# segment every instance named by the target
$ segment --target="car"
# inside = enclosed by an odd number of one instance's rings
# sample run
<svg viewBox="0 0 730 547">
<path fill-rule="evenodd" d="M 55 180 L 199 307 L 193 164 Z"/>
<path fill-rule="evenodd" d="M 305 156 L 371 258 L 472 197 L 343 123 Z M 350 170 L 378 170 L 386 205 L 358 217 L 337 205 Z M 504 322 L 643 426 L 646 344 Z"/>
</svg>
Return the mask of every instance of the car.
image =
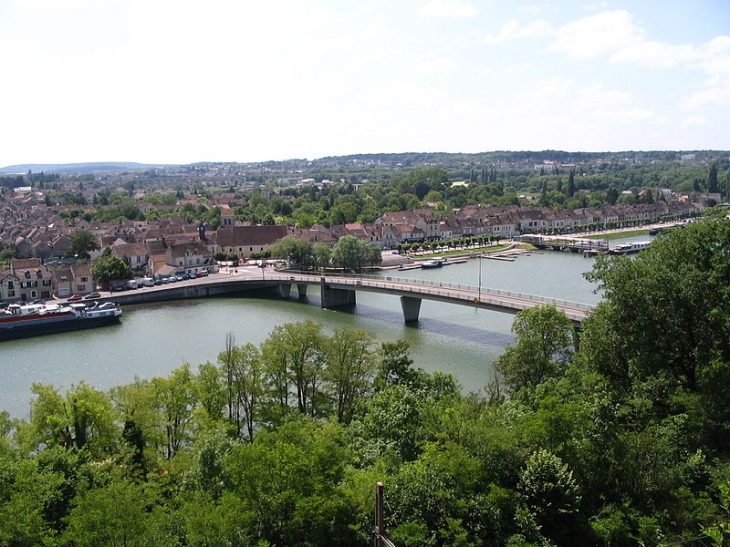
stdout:
<svg viewBox="0 0 730 547">
<path fill-rule="evenodd" d="M 191 279 L 195 279 L 197 278 L 197 274 L 196 276 L 195 272 L 189 272 L 188 274 L 188 278 Z"/>
<path fill-rule="evenodd" d="M 88 300 L 98 298 L 100 297 L 100 293 L 96 292 L 91 292 L 84 297 L 84 299 Z"/>
<path fill-rule="evenodd" d="M 67 298 L 67 302 L 72 302 L 79 301 L 83 299 L 83 297 L 82 295 L 77 293 Z"/>
</svg>

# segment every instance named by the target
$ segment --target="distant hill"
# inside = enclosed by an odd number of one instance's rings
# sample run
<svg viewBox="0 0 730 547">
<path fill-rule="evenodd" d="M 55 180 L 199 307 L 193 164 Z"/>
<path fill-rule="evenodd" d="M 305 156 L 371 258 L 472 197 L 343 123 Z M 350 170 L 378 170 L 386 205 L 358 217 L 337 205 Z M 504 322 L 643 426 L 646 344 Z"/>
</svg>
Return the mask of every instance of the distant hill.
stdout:
<svg viewBox="0 0 730 547">
<path fill-rule="evenodd" d="M 25 174 L 29 171 L 36 173 L 80 174 L 143 170 L 166 167 L 170 167 L 163 164 L 144 164 L 133 162 L 90 162 L 88 163 L 52 164 L 26 164 L 14 165 L 0 168 L 0 174 L 8 175 Z"/>
</svg>

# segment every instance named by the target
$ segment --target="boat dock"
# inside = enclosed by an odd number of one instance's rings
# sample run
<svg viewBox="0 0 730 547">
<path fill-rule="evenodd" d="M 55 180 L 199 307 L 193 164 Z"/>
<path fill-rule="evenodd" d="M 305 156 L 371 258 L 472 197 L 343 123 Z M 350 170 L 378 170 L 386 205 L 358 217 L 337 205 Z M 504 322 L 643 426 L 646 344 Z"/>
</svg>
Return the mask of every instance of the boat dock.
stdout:
<svg viewBox="0 0 730 547">
<path fill-rule="evenodd" d="M 537 234 L 527 234 L 520 237 L 521 243 L 529 243 L 540 249 L 576 252 L 607 252 L 609 248 L 609 242 L 605 239 L 592 239 L 552 236 Z"/>
</svg>

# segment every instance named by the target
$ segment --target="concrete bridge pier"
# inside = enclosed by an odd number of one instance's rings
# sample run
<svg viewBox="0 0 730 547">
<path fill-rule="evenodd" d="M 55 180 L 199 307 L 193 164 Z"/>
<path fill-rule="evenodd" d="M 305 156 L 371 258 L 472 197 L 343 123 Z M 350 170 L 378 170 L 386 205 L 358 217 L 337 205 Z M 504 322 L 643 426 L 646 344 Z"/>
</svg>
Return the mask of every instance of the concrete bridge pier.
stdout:
<svg viewBox="0 0 730 547">
<path fill-rule="evenodd" d="M 301 283 L 297 284 L 298 295 L 299 299 L 303 299 L 306 297 L 308 285 L 304 283 Z"/>
<path fill-rule="evenodd" d="M 291 284 L 285 283 L 280 283 L 279 286 L 279 291 L 280 297 L 284 299 L 288 299 L 290 295 L 291 289 Z"/>
<path fill-rule="evenodd" d="M 418 322 L 422 299 L 418 298 L 406 296 L 401 296 L 400 299 L 405 322 L 407 323 L 414 322 Z"/>
<path fill-rule="evenodd" d="M 334 308 L 355 307 L 356 303 L 356 291 L 348 289 L 339 289 L 330 287 L 325 283 L 325 279 L 321 277 L 321 307 L 327 309 Z"/>
</svg>

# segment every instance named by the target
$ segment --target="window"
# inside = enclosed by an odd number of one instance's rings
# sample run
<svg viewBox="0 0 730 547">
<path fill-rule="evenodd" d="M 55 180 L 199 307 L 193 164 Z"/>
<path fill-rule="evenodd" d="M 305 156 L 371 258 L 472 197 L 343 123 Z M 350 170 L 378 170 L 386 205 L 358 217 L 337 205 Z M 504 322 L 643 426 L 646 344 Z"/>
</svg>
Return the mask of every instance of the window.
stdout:
<svg viewBox="0 0 730 547">
<path fill-rule="evenodd" d="M 12 281 L 8 281 L 8 289 L 14 289 L 14 282 Z"/>
<path fill-rule="evenodd" d="M 9 290 L 8 293 L 8 297 L 15 297 L 15 291 L 13 290 Z"/>
<path fill-rule="evenodd" d="M 24 273 L 24 277 L 27 279 L 29 279 L 31 278 L 31 274 L 30 271 L 25 271 Z"/>
</svg>

